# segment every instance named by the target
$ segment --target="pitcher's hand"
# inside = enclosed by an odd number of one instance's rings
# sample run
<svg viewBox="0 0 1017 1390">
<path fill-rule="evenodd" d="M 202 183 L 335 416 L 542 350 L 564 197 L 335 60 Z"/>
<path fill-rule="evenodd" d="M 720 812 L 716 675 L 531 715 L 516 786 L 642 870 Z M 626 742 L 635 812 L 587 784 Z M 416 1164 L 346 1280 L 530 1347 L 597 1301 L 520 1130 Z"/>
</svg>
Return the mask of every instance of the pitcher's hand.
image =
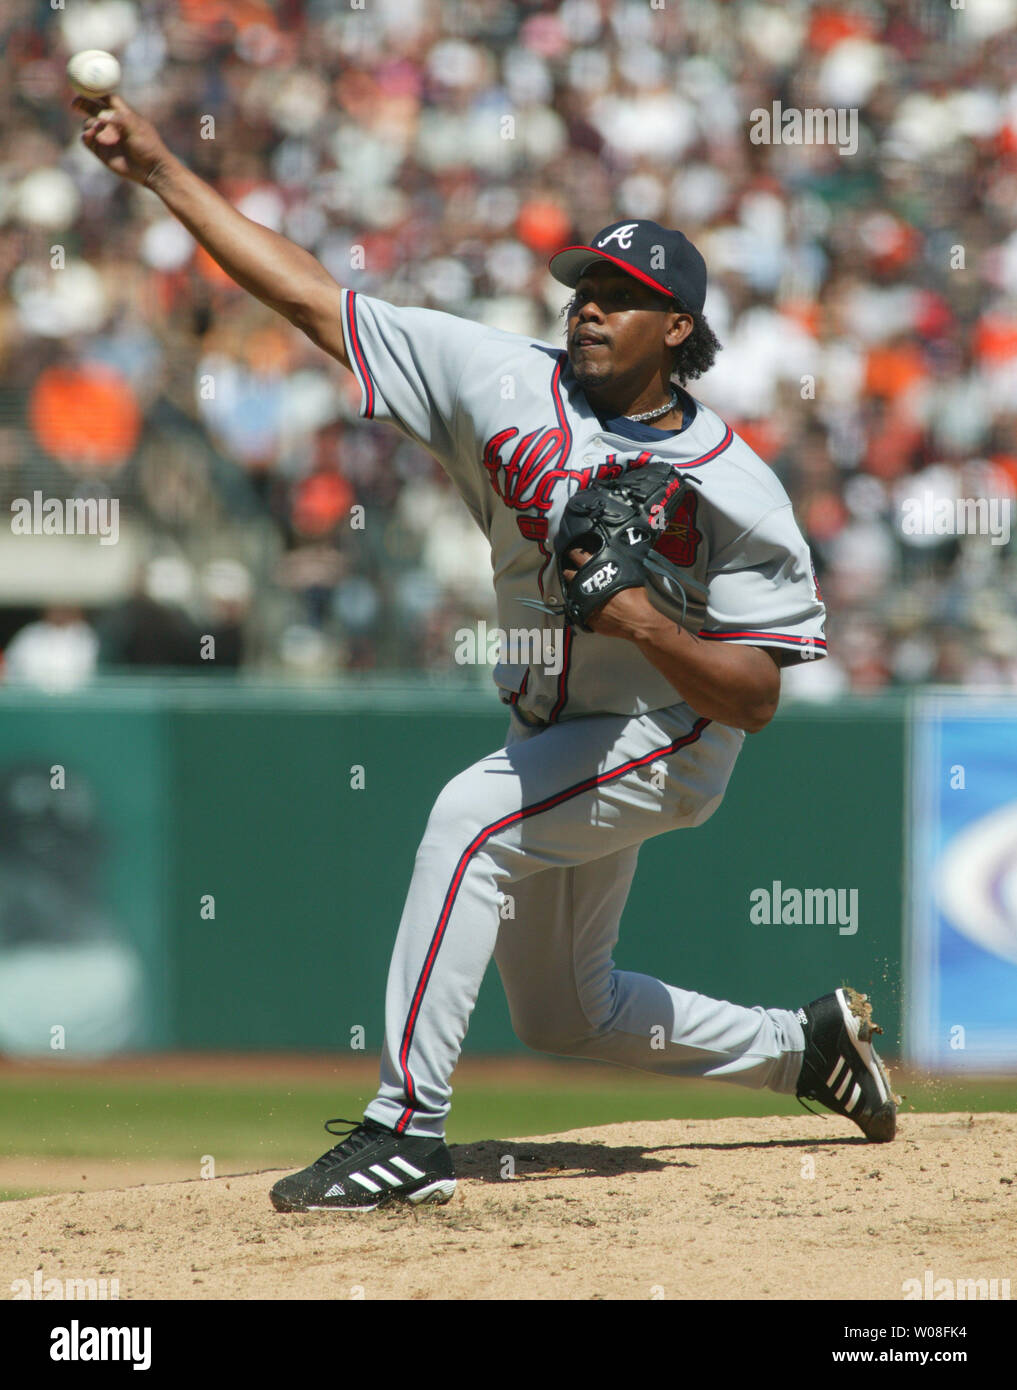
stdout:
<svg viewBox="0 0 1017 1390">
<path fill-rule="evenodd" d="M 154 126 L 126 104 L 120 96 L 114 94 L 102 100 L 78 96 L 71 106 L 86 117 L 81 140 L 112 172 L 123 178 L 145 185 L 162 164 L 172 157 Z"/>
<path fill-rule="evenodd" d="M 657 611 L 649 601 L 645 588 L 634 587 L 618 591 L 600 607 L 588 620 L 589 627 L 600 635 L 618 637 L 634 642 L 654 630 L 666 630 L 673 625 Z M 573 547 L 566 556 L 573 567 L 563 569 L 564 578 L 571 581 L 581 566 L 593 558 L 590 553 L 579 547 Z"/>
</svg>

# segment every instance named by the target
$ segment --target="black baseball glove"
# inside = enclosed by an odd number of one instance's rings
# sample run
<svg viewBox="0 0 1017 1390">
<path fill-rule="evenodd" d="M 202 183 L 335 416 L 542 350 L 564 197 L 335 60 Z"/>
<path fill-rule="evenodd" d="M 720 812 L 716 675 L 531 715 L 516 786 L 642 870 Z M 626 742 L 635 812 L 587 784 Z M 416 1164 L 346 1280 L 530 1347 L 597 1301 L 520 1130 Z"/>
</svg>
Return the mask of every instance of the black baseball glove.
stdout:
<svg viewBox="0 0 1017 1390">
<path fill-rule="evenodd" d="M 619 590 L 643 586 L 660 563 L 652 552 L 686 497 L 692 480 L 664 461 L 627 471 L 618 478 L 596 482 L 572 496 L 566 506 L 554 544 L 563 603 L 562 615 L 568 624 L 590 632 L 589 618 Z M 564 573 L 577 568 L 568 553 L 576 547 L 592 555 L 568 580 Z"/>
</svg>

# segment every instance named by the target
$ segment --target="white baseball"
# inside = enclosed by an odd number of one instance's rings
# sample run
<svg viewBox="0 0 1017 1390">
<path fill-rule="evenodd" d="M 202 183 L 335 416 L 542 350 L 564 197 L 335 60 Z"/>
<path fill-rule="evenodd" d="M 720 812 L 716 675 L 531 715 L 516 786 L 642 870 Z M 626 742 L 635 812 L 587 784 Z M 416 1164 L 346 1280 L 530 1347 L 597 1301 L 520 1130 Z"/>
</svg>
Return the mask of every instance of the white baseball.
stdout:
<svg viewBox="0 0 1017 1390">
<path fill-rule="evenodd" d="M 103 50 L 84 50 L 72 56 L 67 65 L 67 75 L 70 83 L 82 96 L 94 98 L 110 94 L 116 91 L 121 79 L 121 67 L 115 56 Z"/>
</svg>

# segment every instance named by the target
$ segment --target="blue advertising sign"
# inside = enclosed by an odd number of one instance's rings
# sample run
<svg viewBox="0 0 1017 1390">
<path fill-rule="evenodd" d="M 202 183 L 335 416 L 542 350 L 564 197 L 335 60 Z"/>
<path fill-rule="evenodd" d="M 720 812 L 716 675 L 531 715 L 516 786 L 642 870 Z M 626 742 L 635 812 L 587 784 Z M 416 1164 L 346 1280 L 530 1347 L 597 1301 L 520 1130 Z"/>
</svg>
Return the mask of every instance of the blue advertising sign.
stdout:
<svg viewBox="0 0 1017 1390">
<path fill-rule="evenodd" d="M 936 693 L 917 697 L 912 728 L 910 893 L 906 1049 L 909 1060 L 924 1066 L 980 1071 L 1017 1068 L 1017 702 L 1015 698 Z"/>
</svg>

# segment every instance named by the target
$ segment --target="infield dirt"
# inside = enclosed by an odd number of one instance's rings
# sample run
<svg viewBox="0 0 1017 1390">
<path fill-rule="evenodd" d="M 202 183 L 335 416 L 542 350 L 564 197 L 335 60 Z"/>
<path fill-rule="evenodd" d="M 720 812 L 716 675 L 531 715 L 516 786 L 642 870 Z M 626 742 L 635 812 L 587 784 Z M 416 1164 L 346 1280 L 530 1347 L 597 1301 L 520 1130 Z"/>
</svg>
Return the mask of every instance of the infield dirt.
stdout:
<svg viewBox="0 0 1017 1390">
<path fill-rule="evenodd" d="M 267 1193 L 279 1171 L 23 1199 L 0 1204 L 0 1288 L 8 1299 L 18 1279 L 117 1278 L 120 1299 L 686 1299 L 902 1299 L 907 1279 L 980 1279 L 1017 1282 L 1017 1114 L 918 1114 L 903 1115 L 895 1143 L 870 1145 L 835 1118 L 749 1118 L 612 1125 L 555 1135 L 452 1146 L 460 1181 L 454 1200 L 438 1208 L 387 1207 L 358 1217 L 333 1213 L 277 1214 Z"/>
</svg>

